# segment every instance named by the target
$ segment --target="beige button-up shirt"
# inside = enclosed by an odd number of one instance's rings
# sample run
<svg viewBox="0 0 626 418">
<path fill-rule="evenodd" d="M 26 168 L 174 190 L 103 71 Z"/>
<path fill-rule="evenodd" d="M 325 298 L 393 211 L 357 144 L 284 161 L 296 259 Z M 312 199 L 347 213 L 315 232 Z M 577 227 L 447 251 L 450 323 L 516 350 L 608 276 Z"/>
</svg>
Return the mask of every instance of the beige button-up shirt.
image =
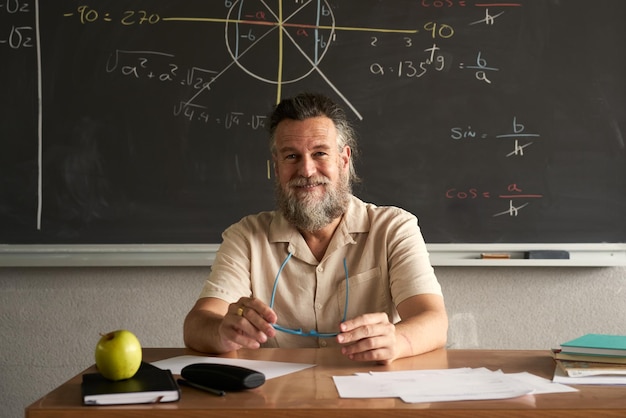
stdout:
<svg viewBox="0 0 626 418">
<path fill-rule="evenodd" d="M 231 304 L 243 296 L 255 296 L 269 305 L 276 275 L 289 253 L 293 254 L 279 276 L 273 308 L 278 316 L 278 324 L 284 327 L 323 332 L 336 332 L 344 314 L 346 298 L 346 281 L 343 261 L 345 257 L 348 273 L 348 298 L 347 319 L 366 313 L 386 312 L 393 323 L 400 321 L 396 306 L 404 300 L 418 294 L 442 294 L 440 285 L 436 279 L 416 217 L 397 207 L 379 207 L 352 197 L 349 206 L 338 227 L 322 260 L 318 262 L 301 235 L 278 211 L 264 212 L 246 217 L 226 230 L 209 277 L 199 297 L 217 297 Z M 266 347 L 320 347 L 337 345 L 335 339 L 296 336 L 278 331 L 276 337 L 265 343 Z"/>
</svg>

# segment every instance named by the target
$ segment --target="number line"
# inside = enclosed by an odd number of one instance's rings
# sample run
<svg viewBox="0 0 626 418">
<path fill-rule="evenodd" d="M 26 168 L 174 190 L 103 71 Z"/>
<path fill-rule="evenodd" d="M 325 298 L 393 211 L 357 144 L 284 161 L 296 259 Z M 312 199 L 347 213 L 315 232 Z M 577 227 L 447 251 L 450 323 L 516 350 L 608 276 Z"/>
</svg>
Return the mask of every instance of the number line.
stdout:
<svg viewBox="0 0 626 418">
<path fill-rule="evenodd" d="M 377 32 L 388 33 L 399 33 L 414 34 L 420 32 L 416 29 L 395 29 L 379 28 L 357 27 L 338 26 L 334 27 L 322 25 L 317 25 L 297 23 L 285 23 L 262 21 L 255 21 L 243 19 L 230 19 L 208 18 L 178 17 L 170 17 L 168 18 L 162 18 L 161 21 L 191 21 L 206 22 L 221 23 L 244 24 L 267 26 L 276 26 L 309 29 L 320 29 L 346 31 Z"/>
</svg>

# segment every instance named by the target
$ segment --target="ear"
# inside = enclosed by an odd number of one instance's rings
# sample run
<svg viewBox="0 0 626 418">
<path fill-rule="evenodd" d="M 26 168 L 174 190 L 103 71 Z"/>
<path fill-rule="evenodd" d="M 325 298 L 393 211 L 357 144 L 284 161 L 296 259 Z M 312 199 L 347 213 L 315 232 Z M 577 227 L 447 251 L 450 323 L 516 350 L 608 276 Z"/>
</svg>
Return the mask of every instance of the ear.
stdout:
<svg viewBox="0 0 626 418">
<path fill-rule="evenodd" d="M 347 144 L 343 149 L 341 154 L 340 155 L 341 160 L 342 158 L 343 164 L 343 168 L 348 169 L 349 167 L 350 160 L 351 156 L 351 149 Z"/>
</svg>

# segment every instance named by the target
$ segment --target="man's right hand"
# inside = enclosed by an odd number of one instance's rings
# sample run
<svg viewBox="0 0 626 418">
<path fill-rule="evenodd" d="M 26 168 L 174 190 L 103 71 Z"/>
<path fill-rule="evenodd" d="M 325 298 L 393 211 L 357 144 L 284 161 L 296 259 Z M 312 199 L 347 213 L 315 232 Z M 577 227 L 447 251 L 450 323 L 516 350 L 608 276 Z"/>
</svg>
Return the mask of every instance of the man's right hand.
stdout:
<svg viewBox="0 0 626 418">
<path fill-rule="evenodd" d="M 277 318 L 276 314 L 268 305 L 256 298 L 241 297 L 237 302 L 228 305 L 228 311 L 221 322 L 218 330 L 221 340 L 225 345 L 229 345 L 236 349 L 242 347 L 255 349 L 258 348 L 270 338 L 274 337 L 276 332 L 271 324 L 276 322 Z"/>
<path fill-rule="evenodd" d="M 271 324 L 276 322 L 277 316 L 273 310 L 259 299 L 243 297 L 234 303 L 230 304 L 221 299 L 208 297 L 199 299 L 186 317 L 184 325 L 184 339 L 186 346 L 197 351 L 212 353 L 223 353 L 237 350 L 242 347 L 249 348 L 258 348 L 270 338 L 274 337 L 276 333 Z"/>
</svg>

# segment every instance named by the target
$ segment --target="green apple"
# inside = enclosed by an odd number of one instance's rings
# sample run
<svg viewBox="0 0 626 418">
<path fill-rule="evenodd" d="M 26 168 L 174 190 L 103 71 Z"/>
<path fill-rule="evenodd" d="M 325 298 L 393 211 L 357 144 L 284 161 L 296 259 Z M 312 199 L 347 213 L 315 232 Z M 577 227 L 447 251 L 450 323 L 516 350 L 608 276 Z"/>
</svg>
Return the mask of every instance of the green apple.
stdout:
<svg viewBox="0 0 626 418">
<path fill-rule="evenodd" d="M 141 365 L 142 357 L 142 350 L 141 345 L 137 337 L 131 332 L 127 330 L 116 330 L 106 334 L 102 334 L 95 351 L 95 361 L 98 371 L 106 378 L 115 381 L 128 379 L 134 376 Z"/>
</svg>

